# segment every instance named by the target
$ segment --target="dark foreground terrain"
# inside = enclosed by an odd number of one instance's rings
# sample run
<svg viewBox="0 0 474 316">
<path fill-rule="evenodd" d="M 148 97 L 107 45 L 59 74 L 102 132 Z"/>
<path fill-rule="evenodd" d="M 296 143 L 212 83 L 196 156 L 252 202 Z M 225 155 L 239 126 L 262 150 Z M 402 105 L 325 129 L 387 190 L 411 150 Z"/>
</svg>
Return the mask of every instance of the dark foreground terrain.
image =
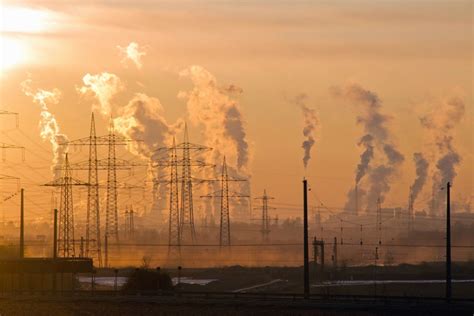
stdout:
<svg viewBox="0 0 474 316">
<path fill-rule="evenodd" d="M 57 316 L 68 315 L 209 315 L 336 315 L 454 315 L 471 315 L 474 311 L 474 304 L 467 302 L 457 302 L 449 304 L 438 301 L 415 302 L 403 301 L 343 301 L 327 299 L 314 299 L 310 300 L 283 298 L 225 298 L 173 297 L 130 296 L 87 297 L 5 297 L 0 300 L 0 315 L 53 315 Z"/>
</svg>

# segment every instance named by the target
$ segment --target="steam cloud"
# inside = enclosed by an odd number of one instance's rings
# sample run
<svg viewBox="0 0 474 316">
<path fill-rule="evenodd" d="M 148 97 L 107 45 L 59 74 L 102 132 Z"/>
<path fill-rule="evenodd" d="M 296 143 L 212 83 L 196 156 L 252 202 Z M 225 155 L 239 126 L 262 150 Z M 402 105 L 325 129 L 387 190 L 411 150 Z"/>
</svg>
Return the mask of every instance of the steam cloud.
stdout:
<svg viewBox="0 0 474 316">
<path fill-rule="evenodd" d="M 246 168 L 249 160 L 249 146 L 246 137 L 246 133 L 245 126 L 238 102 L 231 98 L 230 93 L 240 94 L 242 90 L 232 85 L 227 87 L 221 88 L 217 85 L 217 80 L 213 75 L 201 66 L 194 65 L 180 72 L 180 76 L 188 78 L 192 80 L 194 87 L 191 91 L 185 92 L 181 91 L 177 97 L 187 100 L 187 107 L 190 119 L 194 124 L 198 124 L 204 127 L 204 133 L 206 145 L 213 148 L 215 152 L 214 163 L 219 164 L 222 162 L 222 157 L 225 155 L 228 161 L 233 161 L 239 170 Z"/>
<path fill-rule="evenodd" d="M 304 121 L 303 136 L 304 134 L 305 139 L 302 144 L 304 152 L 303 163 L 306 170 L 308 163 L 311 158 L 311 150 L 316 141 L 317 134 L 319 126 L 319 119 L 316 110 L 310 108 L 306 105 L 307 99 L 307 94 L 301 94 L 295 97 L 295 102 L 301 109 L 303 113 Z"/>
<path fill-rule="evenodd" d="M 416 177 L 413 183 L 410 187 L 410 193 L 411 203 L 414 204 L 419 194 L 422 190 L 425 183 L 427 179 L 428 174 L 429 162 L 424 157 L 422 153 L 414 153 L 413 158 L 414 163 L 415 161 L 416 173 Z"/>
<path fill-rule="evenodd" d="M 178 95 L 179 98 L 187 100 L 187 110 L 192 124 L 203 126 L 203 134 L 205 141 L 205 145 L 214 148 L 209 157 L 210 163 L 220 166 L 225 155 L 228 165 L 228 171 L 230 176 L 238 174 L 248 176 L 247 171 L 249 159 L 249 145 L 247 139 L 247 134 L 243 117 L 238 102 L 231 97 L 242 93 L 242 89 L 233 85 L 222 87 L 218 86 L 215 76 L 201 66 L 195 65 L 187 68 L 180 72 L 181 77 L 188 78 L 193 82 L 194 86 L 191 91 L 181 91 Z M 241 183 L 240 190 L 245 193 L 250 192 L 248 181 Z M 240 211 L 246 208 L 247 200 L 240 200 Z M 216 187 L 211 190 L 215 191 L 219 188 Z"/>
<path fill-rule="evenodd" d="M 448 182 L 452 182 L 457 175 L 456 168 L 462 160 L 453 143 L 454 135 L 454 129 L 461 121 L 465 113 L 465 105 L 463 100 L 459 97 L 454 96 L 443 102 L 430 113 L 420 118 L 421 125 L 424 127 L 432 141 L 435 149 L 436 168 L 432 174 L 432 182 L 433 198 L 431 202 L 431 211 L 432 215 L 437 215 L 445 194 L 439 189 Z"/>
<path fill-rule="evenodd" d="M 35 103 L 39 104 L 41 108 L 39 125 L 41 138 L 45 141 L 49 141 L 52 147 L 53 155 L 53 164 L 52 169 L 54 173 L 54 177 L 56 178 L 60 177 L 61 169 L 64 158 L 64 154 L 68 149 L 67 145 L 60 146 L 60 144 L 68 141 L 68 137 L 64 134 L 60 133 L 60 127 L 54 115 L 48 110 L 48 104 L 58 104 L 62 92 L 56 88 L 50 91 L 41 89 L 35 91 L 31 88 L 32 80 L 29 78 L 21 83 L 21 86 L 24 94 L 32 98 Z"/>
<path fill-rule="evenodd" d="M 366 176 L 368 177 L 367 206 L 368 209 L 375 209 L 378 198 L 383 202 L 386 194 L 390 191 L 390 184 L 393 177 L 399 169 L 405 157 L 400 153 L 391 140 L 392 136 L 388 126 L 391 117 L 381 113 L 382 104 L 377 94 L 364 88 L 357 84 L 353 83 L 342 87 L 335 87 L 331 89 L 335 96 L 343 98 L 359 106 L 359 113 L 357 116 L 357 123 L 363 126 L 365 134 L 359 141 L 359 146 L 364 146 L 356 172 L 355 181 L 357 185 Z M 383 154 L 385 162 L 380 162 L 378 165 L 372 166 L 373 159 L 376 158 L 376 154 Z M 353 203 L 354 199 L 349 198 L 349 200 L 345 205 L 353 210 L 353 206 L 348 204 Z M 348 194 L 349 197 L 353 195 Z"/>
<path fill-rule="evenodd" d="M 142 93 L 137 93 L 127 105 L 118 109 L 117 117 L 114 120 L 115 130 L 119 133 L 129 138 L 142 140 L 140 142 L 132 143 L 132 152 L 140 156 L 145 159 L 149 158 L 154 150 L 167 144 L 170 143 L 170 136 L 175 133 L 175 129 L 181 125 L 181 121 L 178 121 L 177 126 L 169 125 L 163 115 L 163 108 L 159 100 Z"/>
<path fill-rule="evenodd" d="M 123 85 L 119 77 L 114 74 L 103 72 L 103 73 L 94 75 L 86 74 L 83 78 L 83 84 L 85 85 L 78 89 L 79 92 L 83 94 L 91 94 L 97 98 L 99 104 L 94 104 L 93 110 L 99 110 L 103 116 L 110 116 L 112 112 L 111 100 L 114 96 L 117 93 L 123 89 Z"/>
<path fill-rule="evenodd" d="M 118 46 L 117 47 L 123 57 L 122 62 L 123 63 L 125 64 L 129 60 L 134 63 L 137 68 L 137 69 L 141 69 L 143 67 L 142 58 L 142 57 L 146 55 L 146 52 L 140 48 L 138 44 L 135 42 L 131 42 L 128 46 L 124 47 Z"/>
</svg>

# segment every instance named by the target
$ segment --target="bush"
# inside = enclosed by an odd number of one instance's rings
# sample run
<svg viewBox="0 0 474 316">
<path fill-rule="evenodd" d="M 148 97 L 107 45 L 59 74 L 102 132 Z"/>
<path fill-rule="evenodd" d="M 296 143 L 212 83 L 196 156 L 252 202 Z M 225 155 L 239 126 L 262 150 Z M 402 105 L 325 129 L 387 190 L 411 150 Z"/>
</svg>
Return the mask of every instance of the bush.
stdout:
<svg viewBox="0 0 474 316">
<path fill-rule="evenodd" d="M 136 269 L 129 277 L 125 285 L 123 286 L 122 291 L 126 293 L 130 293 L 145 292 L 149 291 L 151 292 L 160 290 L 165 291 L 169 291 L 173 289 L 172 281 L 169 275 L 165 273 L 159 273 L 156 271 L 144 269 Z"/>
</svg>

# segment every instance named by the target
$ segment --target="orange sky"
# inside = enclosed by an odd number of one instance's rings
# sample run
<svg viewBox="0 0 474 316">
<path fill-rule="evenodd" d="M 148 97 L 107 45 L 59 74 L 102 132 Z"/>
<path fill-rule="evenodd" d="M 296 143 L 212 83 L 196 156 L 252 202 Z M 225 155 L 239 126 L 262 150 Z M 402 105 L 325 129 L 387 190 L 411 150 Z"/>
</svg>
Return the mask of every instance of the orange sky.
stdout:
<svg viewBox="0 0 474 316">
<path fill-rule="evenodd" d="M 48 159 L 49 144 L 40 139 L 38 127 L 40 107 L 24 94 L 19 84 L 30 76 L 34 88 L 61 90 L 60 103 L 49 106 L 63 132 L 71 139 L 87 136 L 91 107 L 95 100 L 78 92 L 85 74 L 114 73 L 121 79 L 125 88 L 112 100 L 117 108 L 126 104 L 138 91 L 160 100 L 166 120 L 172 124 L 180 118 L 187 120 L 186 101 L 177 97 L 179 92 L 192 90 L 191 80 L 179 76 L 180 71 L 192 65 L 200 65 L 212 74 L 222 86 L 233 84 L 242 88 L 243 93 L 238 97 L 250 146 L 249 170 L 252 177 L 252 195 L 260 195 L 264 188 L 280 203 L 300 204 L 301 180 L 305 173 L 302 162 L 303 121 L 300 109 L 289 100 L 302 93 L 309 95 L 309 106 L 319 110 L 321 134 L 313 149 L 306 176 L 318 197 L 328 206 L 343 206 L 362 150 L 356 144 L 363 133 L 356 121 L 357 109 L 347 100 L 332 97 L 329 88 L 354 82 L 376 93 L 382 101 L 382 113 L 393 116 L 389 125 L 396 144 L 405 157 L 401 172 L 395 176 L 385 202 L 386 206 L 406 206 L 408 189 L 415 175 L 411 155 L 418 151 L 429 152 L 428 138 L 418 120 L 448 96 L 462 96 L 466 107 L 464 118 L 454 130 L 454 145 L 462 157 L 454 187 L 454 197 L 469 200 L 473 194 L 474 169 L 473 116 L 473 19 L 472 1 L 333 1 L 329 2 L 303 1 L 247 1 L 188 1 L 177 3 L 173 1 L 121 1 L 119 5 L 104 1 L 26 1 L 1 0 L 2 12 L 0 87 L 0 109 L 20 112 L 22 134 L 17 131 L 0 134 L 0 142 L 21 144 L 28 148 L 25 166 L 13 165 L 18 155 L 9 151 L 1 173 L 11 174 L 17 172 L 29 176 L 24 182 L 30 192 L 37 192 L 37 214 L 49 214 L 49 196 L 36 185 L 50 180 L 50 163 L 33 155 L 42 146 L 41 156 Z M 143 65 L 139 70 L 130 60 L 124 63 L 118 46 L 124 47 L 134 41 L 147 53 L 141 58 Z M 429 182 L 423 191 L 417 208 L 424 208 L 432 186 Z M 194 142 L 203 142 L 199 127 L 191 124 L 191 137 Z M 101 135 L 106 132 L 106 118 L 98 118 L 98 130 Z M 8 118 L 0 118 L 5 130 L 15 126 Z M 296 211 L 276 210 L 282 216 L 297 216 Z"/>
</svg>

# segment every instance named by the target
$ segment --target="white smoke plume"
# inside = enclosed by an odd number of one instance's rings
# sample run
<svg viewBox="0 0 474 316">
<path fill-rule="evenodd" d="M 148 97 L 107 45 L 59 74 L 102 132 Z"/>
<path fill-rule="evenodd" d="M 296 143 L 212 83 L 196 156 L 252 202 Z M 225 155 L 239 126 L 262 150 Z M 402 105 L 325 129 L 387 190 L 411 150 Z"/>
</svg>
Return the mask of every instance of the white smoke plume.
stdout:
<svg viewBox="0 0 474 316">
<path fill-rule="evenodd" d="M 318 115 L 315 109 L 309 108 L 306 103 L 308 98 L 306 94 L 299 94 L 294 100 L 297 106 L 301 108 L 303 115 L 304 122 L 303 133 L 305 139 L 302 144 L 302 147 L 304 151 L 303 162 L 305 170 L 311 157 L 311 150 L 317 139 L 320 126 L 320 123 Z"/>
<path fill-rule="evenodd" d="M 159 100 L 142 93 L 137 93 L 126 105 L 117 109 L 117 114 L 114 120 L 115 131 L 127 138 L 140 141 L 129 143 L 129 151 L 145 160 L 149 160 L 148 175 L 148 180 L 155 180 L 157 176 L 161 176 L 166 173 L 166 168 L 162 167 L 152 167 L 152 164 L 156 162 L 157 158 L 164 158 L 156 156 L 154 151 L 159 148 L 171 145 L 171 138 L 182 125 L 181 120 L 174 124 L 169 124 L 164 116 L 164 110 L 162 105 Z M 166 184 L 161 183 L 157 183 L 153 181 L 153 203 L 152 207 L 158 216 L 163 215 L 159 212 L 166 208 L 167 194 Z"/>
<path fill-rule="evenodd" d="M 187 99 L 187 110 L 192 123 L 197 125 L 201 125 L 204 129 L 203 133 L 205 138 L 206 145 L 214 149 L 215 154 L 213 163 L 222 164 L 222 157 L 225 156 L 230 165 L 236 165 L 239 170 L 245 170 L 248 164 L 249 156 L 249 147 L 246 134 L 245 125 L 238 102 L 231 97 L 230 93 L 241 93 L 241 89 L 234 86 L 230 86 L 222 88 L 218 86 L 216 78 L 209 72 L 201 66 L 194 65 L 180 72 L 180 76 L 191 79 L 195 87 L 190 91 L 185 92 L 181 91 L 178 96 L 183 99 Z"/>
<path fill-rule="evenodd" d="M 214 75 L 201 66 L 194 65 L 187 68 L 180 72 L 181 77 L 188 78 L 193 82 L 194 86 L 191 91 L 181 91 L 178 95 L 178 97 L 187 101 L 187 109 L 189 117 L 192 123 L 202 127 L 205 145 L 209 147 L 213 148 L 209 158 L 209 162 L 218 166 L 222 164 L 223 157 L 225 156 L 227 161 L 229 174 L 238 174 L 241 176 L 248 176 L 249 148 L 245 124 L 239 104 L 232 96 L 243 93 L 241 89 L 233 85 L 225 87 L 219 86 Z M 243 182 L 239 189 L 244 192 L 250 192 L 248 182 Z M 247 208 L 247 202 L 242 200 L 240 206 L 240 210 Z M 211 189 L 217 191 L 218 187 Z M 218 176 L 217 173 L 212 176 Z"/>
<path fill-rule="evenodd" d="M 60 90 L 56 88 L 50 91 L 41 89 L 35 91 L 31 88 L 32 80 L 29 78 L 21 83 L 22 90 L 27 96 L 32 97 L 33 101 L 41 107 L 39 127 L 40 129 L 40 136 L 45 141 L 49 141 L 52 147 L 53 157 L 53 164 L 52 168 L 55 178 L 60 177 L 62 164 L 64 159 L 64 154 L 68 149 L 67 145 L 61 145 L 59 144 L 69 141 L 66 135 L 61 133 L 59 125 L 54 115 L 50 111 L 47 104 L 55 104 L 59 103 L 61 94 Z"/>
<path fill-rule="evenodd" d="M 420 118 L 421 124 L 430 138 L 432 147 L 434 147 L 434 159 L 436 160 L 434 164 L 436 168 L 432 173 L 432 182 L 433 198 L 431 202 L 431 212 L 433 216 L 439 214 L 442 203 L 444 200 L 444 193 L 439 189 L 444 186 L 449 182 L 453 182 L 457 174 L 456 170 L 457 166 L 461 163 L 462 159 L 460 155 L 455 148 L 453 143 L 454 137 L 454 129 L 461 121 L 465 113 L 465 104 L 461 97 L 454 96 L 447 99 L 434 108 L 430 113 Z"/>
<path fill-rule="evenodd" d="M 414 204 L 419 194 L 422 190 L 426 181 L 428 176 L 429 164 L 428 160 L 424 158 L 423 153 L 413 153 L 413 160 L 415 164 L 416 174 L 415 179 L 413 183 L 410 187 L 410 195 L 411 203 Z"/>
<path fill-rule="evenodd" d="M 123 56 L 122 63 L 125 64 L 129 61 L 133 62 L 137 69 L 141 69 L 143 67 L 142 58 L 142 57 L 146 55 L 146 51 L 141 48 L 140 48 L 139 44 L 135 42 L 131 42 L 125 47 L 117 46 L 122 56 Z"/>
<path fill-rule="evenodd" d="M 117 110 L 117 115 L 114 119 L 115 130 L 126 137 L 132 139 L 141 140 L 138 142 L 131 143 L 131 151 L 135 154 L 140 156 L 145 159 L 149 159 L 152 155 L 153 151 L 158 148 L 171 144 L 171 138 L 182 124 L 181 120 L 177 123 L 172 125 L 167 122 L 163 115 L 164 110 L 159 100 L 142 93 L 137 93 L 128 104 L 122 107 Z"/>
<path fill-rule="evenodd" d="M 112 114 L 112 108 L 111 101 L 114 96 L 124 88 L 124 87 L 120 79 L 117 75 L 111 73 L 103 72 L 103 73 L 92 75 L 88 73 L 83 78 L 83 86 L 77 89 L 81 94 L 90 94 L 98 99 L 98 104 L 94 104 L 93 110 L 99 110 L 103 116 L 108 117 Z"/>
<path fill-rule="evenodd" d="M 392 142 L 392 136 L 388 126 L 390 117 L 381 113 L 382 103 L 378 96 L 373 92 L 364 88 L 358 84 L 352 83 L 341 88 L 337 86 L 331 90 L 335 96 L 341 97 L 353 103 L 358 106 L 357 124 L 362 125 L 365 133 L 358 144 L 365 147 L 365 149 L 361 156 L 359 164 L 356 173 L 356 184 L 358 184 L 364 176 L 368 175 L 367 206 L 368 209 L 375 209 L 378 198 L 383 202 L 386 194 L 390 191 L 390 183 L 404 160 L 404 157 Z M 372 164 L 373 158 L 377 158 L 377 154 L 379 155 L 378 160 L 378 165 L 374 166 Z"/>
</svg>

